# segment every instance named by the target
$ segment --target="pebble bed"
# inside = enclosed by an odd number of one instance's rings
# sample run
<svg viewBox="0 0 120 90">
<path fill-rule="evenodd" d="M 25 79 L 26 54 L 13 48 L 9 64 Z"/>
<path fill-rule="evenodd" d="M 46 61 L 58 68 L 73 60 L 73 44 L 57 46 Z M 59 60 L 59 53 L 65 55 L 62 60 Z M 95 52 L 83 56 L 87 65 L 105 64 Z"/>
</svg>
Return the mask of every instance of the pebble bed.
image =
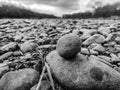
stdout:
<svg viewBox="0 0 120 90">
<path fill-rule="evenodd" d="M 0 19 L 0 68 L 0 76 L 1 78 L 5 75 L 10 72 L 18 71 L 19 69 L 26 70 L 26 68 L 30 68 L 37 71 L 37 72 L 41 73 L 43 66 L 44 60 L 43 60 L 49 52 L 56 49 L 56 45 L 59 38 L 67 34 L 71 33 L 79 36 L 82 41 L 81 51 L 80 53 L 85 55 L 89 57 L 91 55 L 92 55 L 98 58 L 101 58 L 102 62 L 103 62 L 109 65 L 114 69 L 120 72 L 120 19 L 113 19 L 109 18 L 107 19 L 74 19 L 40 19 L 42 20 L 34 19 Z M 50 84 L 46 82 L 46 79 L 42 82 L 46 84 L 40 87 L 42 88 L 46 88 L 47 86 L 47 89 L 40 89 L 43 90 L 49 90 L 50 88 Z M 31 90 L 35 90 L 36 89 L 32 86 Z M 22 90 L 17 88 L 16 88 L 13 90 Z M 0 85 L 1 88 L 5 85 Z M 11 90 L 9 89 L 1 89 L 4 90 Z M 4 79 L 0 79 L 3 80 L 5 80 Z M 23 90 L 25 90 L 24 87 Z M 21 73 L 22 74 L 25 72 Z"/>
</svg>

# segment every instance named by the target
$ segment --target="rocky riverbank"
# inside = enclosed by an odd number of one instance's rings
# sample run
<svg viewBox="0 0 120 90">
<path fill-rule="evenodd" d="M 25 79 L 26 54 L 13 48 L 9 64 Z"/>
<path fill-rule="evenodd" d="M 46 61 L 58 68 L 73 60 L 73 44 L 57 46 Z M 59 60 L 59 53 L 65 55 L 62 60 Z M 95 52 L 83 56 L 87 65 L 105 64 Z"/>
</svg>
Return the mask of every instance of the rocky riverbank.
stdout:
<svg viewBox="0 0 120 90">
<path fill-rule="evenodd" d="M 108 65 L 118 72 L 120 72 L 120 20 L 110 19 L 83 19 L 79 20 L 79 19 L 74 20 L 70 19 L 43 19 L 39 20 L 35 19 L 0 19 L 0 68 L 0 78 L 1 76 L 0 84 L 0 90 L 35 90 L 36 84 L 38 83 L 39 77 L 40 76 L 43 69 L 44 64 L 44 60 L 48 54 L 52 51 L 56 49 L 56 45 L 59 38 L 67 34 L 71 33 L 80 37 L 81 41 L 81 54 L 86 56 L 89 57 L 91 56 L 95 58 L 99 58 L 102 62 Z M 45 77 L 46 78 L 42 80 L 41 88 L 43 88 L 40 90 L 48 90 L 52 87 L 51 86 L 47 79 L 48 73 L 46 73 Z"/>
</svg>

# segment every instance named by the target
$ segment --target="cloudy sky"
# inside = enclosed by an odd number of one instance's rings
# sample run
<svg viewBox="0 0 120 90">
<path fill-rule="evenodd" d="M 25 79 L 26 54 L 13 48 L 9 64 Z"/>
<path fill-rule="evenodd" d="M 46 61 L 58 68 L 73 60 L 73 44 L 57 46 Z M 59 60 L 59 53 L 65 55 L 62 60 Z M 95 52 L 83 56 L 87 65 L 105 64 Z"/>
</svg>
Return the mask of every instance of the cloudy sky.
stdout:
<svg viewBox="0 0 120 90">
<path fill-rule="evenodd" d="M 112 4 L 118 2 L 120 2 L 120 0 L 0 0 L 0 4 L 1 3 L 13 4 L 20 7 L 23 6 L 28 9 L 38 12 L 49 13 L 54 14 L 60 16 L 63 14 L 69 14 L 67 13 L 71 14 L 69 13 L 79 12 L 92 11 L 96 8 L 100 6 L 103 6 L 107 4 Z"/>
</svg>

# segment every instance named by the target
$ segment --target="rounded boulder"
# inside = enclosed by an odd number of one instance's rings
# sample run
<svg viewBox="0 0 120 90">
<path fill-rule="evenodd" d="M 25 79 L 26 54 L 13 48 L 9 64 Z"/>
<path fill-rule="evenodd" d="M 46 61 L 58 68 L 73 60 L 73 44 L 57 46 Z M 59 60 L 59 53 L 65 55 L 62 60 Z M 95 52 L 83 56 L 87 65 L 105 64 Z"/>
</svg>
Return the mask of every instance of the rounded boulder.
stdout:
<svg viewBox="0 0 120 90">
<path fill-rule="evenodd" d="M 52 51 L 51 54 L 50 52 L 46 58 L 47 63 L 50 65 L 52 73 L 54 77 L 58 82 L 61 86 L 66 87 L 70 90 L 120 90 L 120 73 L 115 70 L 109 66 L 107 64 L 103 63 L 95 58 L 90 57 L 89 59 L 85 56 L 79 53 L 72 59 L 74 60 L 67 60 L 61 57 L 57 52 L 58 51 Z"/>
<path fill-rule="evenodd" d="M 22 69 L 24 70 L 12 71 L 7 73 L 3 75 L 1 79 L 0 80 L 0 90 L 30 90 L 30 88 L 31 88 L 36 84 L 38 83 L 39 79 L 39 73 L 36 71 L 32 69 Z"/>
<path fill-rule="evenodd" d="M 64 36 L 59 39 L 57 43 L 56 49 L 59 55 L 62 57 L 66 59 L 70 59 L 74 58 L 77 54 L 77 53 L 81 51 L 81 41 L 79 36 L 72 34 L 68 34 Z"/>
</svg>

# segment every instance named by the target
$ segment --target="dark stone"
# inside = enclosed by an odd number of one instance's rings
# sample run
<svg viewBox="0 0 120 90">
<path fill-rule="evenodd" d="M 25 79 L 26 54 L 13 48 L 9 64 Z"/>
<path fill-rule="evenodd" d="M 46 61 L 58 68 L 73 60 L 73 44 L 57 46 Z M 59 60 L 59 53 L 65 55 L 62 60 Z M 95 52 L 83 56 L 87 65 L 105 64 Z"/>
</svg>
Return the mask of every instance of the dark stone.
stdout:
<svg viewBox="0 0 120 90">
<path fill-rule="evenodd" d="M 70 34 L 66 35 L 60 38 L 57 43 L 56 49 L 59 55 L 64 58 L 69 59 L 74 58 L 77 54 L 77 53 L 81 51 L 81 41 L 79 37 L 79 36 L 73 34 Z"/>
<path fill-rule="evenodd" d="M 98 81 L 102 81 L 104 73 L 101 71 L 102 70 L 96 67 L 93 67 L 90 71 L 90 76 L 94 79 Z"/>
</svg>

